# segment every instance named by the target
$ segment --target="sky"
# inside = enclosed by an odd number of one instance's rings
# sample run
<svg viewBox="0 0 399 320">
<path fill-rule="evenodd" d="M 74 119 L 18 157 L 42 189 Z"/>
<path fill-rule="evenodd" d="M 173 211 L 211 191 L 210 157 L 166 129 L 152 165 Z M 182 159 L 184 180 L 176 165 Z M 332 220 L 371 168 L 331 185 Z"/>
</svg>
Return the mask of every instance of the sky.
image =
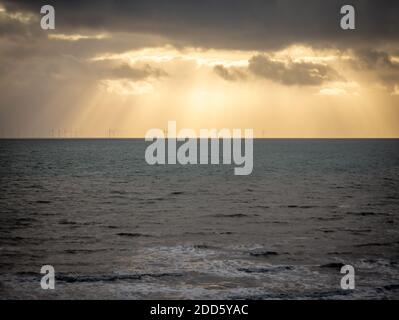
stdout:
<svg viewBox="0 0 399 320">
<path fill-rule="evenodd" d="M 167 128 L 167 121 L 177 121 L 177 128 L 253 129 L 255 137 L 276 138 L 399 138 L 399 1 L 352 0 L 344 1 L 328 0 L 215 1 L 167 0 L 135 1 L 74 1 L 0 0 L 0 137 L 143 137 L 150 128 Z M 342 30 L 340 26 L 340 7 L 349 3 L 355 8 L 356 30 Z M 40 26 L 40 7 L 46 3 L 55 7 L 55 30 L 42 30 Z"/>
</svg>

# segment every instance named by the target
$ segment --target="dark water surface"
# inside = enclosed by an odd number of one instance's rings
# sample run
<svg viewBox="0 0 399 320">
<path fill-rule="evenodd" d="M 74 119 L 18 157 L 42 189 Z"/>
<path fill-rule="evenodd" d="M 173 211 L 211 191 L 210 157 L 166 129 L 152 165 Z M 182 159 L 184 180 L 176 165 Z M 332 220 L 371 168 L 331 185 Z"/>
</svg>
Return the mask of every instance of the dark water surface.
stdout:
<svg viewBox="0 0 399 320">
<path fill-rule="evenodd" d="M 283 298 L 366 299 L 399 298 L 399 140 L 255 140 L 254 145 L 254 170 L 251 176 L 234 176 L 233 166 L 182 166 L 178 165 L 150 166 L 145 163 L 144 152 L 147 144 L 142 140 L 0 140 L 0 298 L 77 298 L 164 299 L 201 298 L 278 299 Z M 352 291 L 340 290 L 340 264 L 352 264 L 356 271 L 356 289 Z M 54 265 L 56 273 L 56 290 L 40 289 L 40 267 L 46 264 Z"/>
</svg>

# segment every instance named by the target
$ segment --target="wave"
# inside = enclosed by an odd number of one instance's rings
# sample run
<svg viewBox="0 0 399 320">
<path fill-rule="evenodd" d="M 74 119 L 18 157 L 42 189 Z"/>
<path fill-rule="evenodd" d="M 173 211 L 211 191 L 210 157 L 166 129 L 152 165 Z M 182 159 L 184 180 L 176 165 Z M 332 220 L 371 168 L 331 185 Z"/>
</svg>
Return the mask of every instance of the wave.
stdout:
<svg viewBox="0 0 399 320">
<path fill-rule="evenodd" d="M 112 275 L 82 275 L 60 274 L 56 274 L 56 280 L 63 282 L 70 283 L 94 282 L 108 282 L 123 281 L 136 280 L 140 280 L 146 277 L 154 278 L 169 277 L 180 277 L 184 275 L 180 273 L 138 273 L 136 274 Z"/>
<path fill-rule="evenodd" d="M 257 214 L 250 214 L 252 215 L 240 213 L 236 213 L 234 214 L 218 214 L 212 215 L 212 217 L 225 218 L 239 218 L 255 216 L 260 216 Z"/>
<path fill-rule="evenodd" d="M 185 193 L 182 191 L 175 191 L 170 193 L 172 195 L 180 195 Z"/>
<path fill-rule="evenodd" d="M 241 272 L 248 273 L 270 273 L 279 272 L 290 271 L 294 269 L 292 266 L 275 266 L 271 267 L 263 267 L 255 268 L 257 267 L 251 268 L 238 268 L 237 270 Z"/>
<path fill-rule="evenodd" d="M 280 254 L 274 251 L 261 251 L 259 252 L 252 252 L 248 253 L 252 256 L 257 257 L 263 257 L 276 256 Z"/>
<path fill-rule="evenodd" d="M 121 232 L 122 233 L 117 233 L 118 236 L 125 237 L 153 237 L 153 236 L 146 234 L 139 233 L 135 233 Z"/>
<path fill-rule="evenodd" d="M 394 245 L 399 243 L 395 242 L 380 242 L 382 243 L 377 242 L 375 243 L 367 243 L 355 245 L 357 247 L 367 247 L 378 246 L 376 247 L 385 246 L 389 246 Z"/>
<path fill-rule="evenodd" d="M 339 262 L 331 262 L 333 263 L 329 263 L 321 265 L 320 264 L 320 268 L 335 269 L 341 270 L 340 269 L 346 264 Z"/>
<path fill-rule="evenodd" d="M 391 291 L 395 290 L 399 290 L 399 284 L 390 284 L 392 285 L 387 285 L 383 287 L 385 290 Z"/>
<path fill-rule="evenodd" d="M 340 290 L 336 290 L 332 291 L 323 291 L 304 293 L 300 293 L 296 292 L 292 293 L 269 293 L 257 295 L 239 296 L 229 297 L 234 300 L 270 300 L 272 299 L 276 300 L 284 299 L 282 300 L 305 299 L 331 299 L 336 296 L 338 297 L 343 296 L 347 296 L 352 294 L 352 292 Z"/>
</svg>

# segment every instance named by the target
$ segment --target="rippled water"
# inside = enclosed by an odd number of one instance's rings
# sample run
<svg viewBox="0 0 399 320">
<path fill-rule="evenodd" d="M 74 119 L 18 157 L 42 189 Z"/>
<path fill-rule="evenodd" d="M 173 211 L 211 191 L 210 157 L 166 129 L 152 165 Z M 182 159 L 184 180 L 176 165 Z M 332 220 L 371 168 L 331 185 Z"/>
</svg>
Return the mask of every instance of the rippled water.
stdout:
<svg viewBox="0 0 399 320">
<path fill-rule="evenodd" d="M 0 140 L 0 298 L 110 298 L 131 299 L 168 298 L 313 299 L 399 298 L 399 140 L 256 140 L 254 146 L 254 170 L 251 176 L 234 176 L 233 166 L 148 166 L 144 160 L 145 141 L 139 140 Z M 340 290 L 341 264 L 352 264 L 356 271 L 356 289 L 351 291 Z M 56 290 L 40 289 L 40 267 L 46 264 L 54 265 L 56 273 Z"/>
</svg>

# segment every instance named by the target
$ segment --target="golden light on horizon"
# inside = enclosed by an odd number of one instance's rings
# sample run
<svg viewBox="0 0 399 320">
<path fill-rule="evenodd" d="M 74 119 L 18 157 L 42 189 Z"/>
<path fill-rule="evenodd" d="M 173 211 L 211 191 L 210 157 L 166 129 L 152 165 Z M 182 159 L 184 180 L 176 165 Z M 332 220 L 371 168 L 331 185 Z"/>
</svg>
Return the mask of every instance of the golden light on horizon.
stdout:
<svg viewBox="0 0 399 320">
<path fill-rule="evenodd" d="M 143 41 L 144 35 L 79 30 L 79 32 L 59 32 L 46 35 L 46 46 L 60 46 L 60 50 L 103 44 L 99 50 L 89 50 L 86 56 L 60 55 L 64 64 L 50 64 L 44 59 L 36 59 L 45 66 L 39 75 L 46 73 L 48 82 L 59 82 L 25 127 L 32 131 L 45 127 L 48 122 L 52 127 L 40 131 L 44 137 L 54 128 L 63 128 L 80 136 L 95 137 L 107 136 L 124 137 L 143 137 L 148 129 L 165 127 L 168 120 L 176 120 L 179 126 L 198 130 L 202 128 L 253 128 L 256 137 L 286 138 L 305 137 L 323 138 L 334 137 L 399 137 L 398 111 L 399 84 L 388 84 L 384 79 L 393 78 L 392 74 L 377 75 L 375 71 L 363 70 L 352 49 L 345 50 L 332 47 L 318 47 L 302 44 L 291 44 L 277 50 L 234 50 L 162 44 L 163 38 L 149 37 L 155 43 L 151 46 L 138 46 L 134 49 L 111 50 L 113 45 L 131 36 L 134 41 Z M 30 15 L 23 13 L 10 13 L 0 6 L 0 17 L 22 23 L 29 23 Z M 384 68 L 391 66 L 398 67 L 399 59 L 397 55 L 378 57 L 376 63 L 383 63 L 380 70 L 387 72 Z M 23 87 L 25 78 L 16 82 Z"/>
<path fill-rule="evenodd" d="M 85 126 L 86 130 L 98 136 L 104 135 L 106 128 L 111 128 L 121 136 L 143 137 L 147 129 L 155 127 L 164 128 L 169 120 L 176 120 L 179 126 L 198 130 L 202 128 L 253 128 L 257 137 L 386 137 L 397 136 L 399 132 L 392 115 L 394 102 L 388 102 L 390 95 L 382 90 L 376 90 L 373 83 L 362 80 L 363 75 L 350 70 L 344 74 L 342 80 L 324 83 L 318 86 L 288 86 L 265 79 L 259 79 L 251 75 L 244 81 L 227 81 L 216 74 L 214 70 L 215 66 L 221 64 L 227 67 L 247 69 L 250 56 L 263 53 L 212 50 L 204 51 L 187 48 L 181 51 L 169 47 L 165 48 L 145 48 L 137 51 L 111 55 L 96 56 L 90 59 L 93 63 L 100 61 L 111 61 L 114 66 L 127 63 L 133 68 L 138 68 L 150 63 L 153 68 L 160 67 L 168 75 L 161 79 L 151 77 L 137 82 L 126 79 L 102 79 L 92 93 L 92 98 L 88 98 L 75 112 L 82 114 L 75 119 L 85 119 L 70 126 L 77 127 Z M 302 46 L 294 46 L 273 54 L 278 61 L 299 61 L 341 68 L 349 58 L 345 55 L 339 55 L 327 50 L 319 51 Z"/>
</svg>

